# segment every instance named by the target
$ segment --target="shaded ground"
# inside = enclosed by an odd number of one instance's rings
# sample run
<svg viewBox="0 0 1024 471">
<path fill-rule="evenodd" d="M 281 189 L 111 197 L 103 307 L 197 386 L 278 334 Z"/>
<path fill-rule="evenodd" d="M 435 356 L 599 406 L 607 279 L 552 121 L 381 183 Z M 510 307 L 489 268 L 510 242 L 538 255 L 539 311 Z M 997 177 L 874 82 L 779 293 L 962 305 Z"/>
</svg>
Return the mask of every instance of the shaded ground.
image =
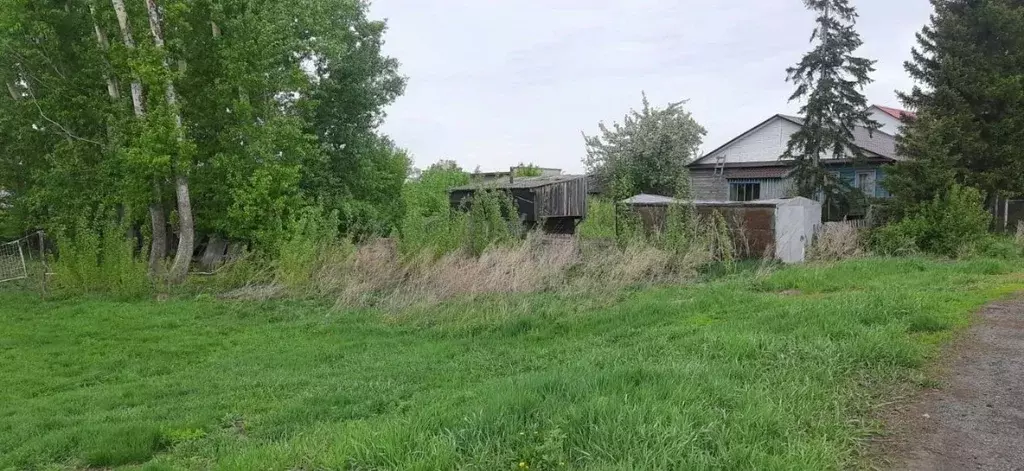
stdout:
<svg viewBox="0 0 1024 471">
<path fill-rule="evenodd" d="M 897 441 L 893 464 L 896 469 L 921 470 L 1024 470 L 1024 296 L 987 306 L 980 314 L 981 319 L 952 350 L 946 378 L 941 389 L 926 392 L 918 401 L 899 413 L 894 422 Z"/>
</svg>

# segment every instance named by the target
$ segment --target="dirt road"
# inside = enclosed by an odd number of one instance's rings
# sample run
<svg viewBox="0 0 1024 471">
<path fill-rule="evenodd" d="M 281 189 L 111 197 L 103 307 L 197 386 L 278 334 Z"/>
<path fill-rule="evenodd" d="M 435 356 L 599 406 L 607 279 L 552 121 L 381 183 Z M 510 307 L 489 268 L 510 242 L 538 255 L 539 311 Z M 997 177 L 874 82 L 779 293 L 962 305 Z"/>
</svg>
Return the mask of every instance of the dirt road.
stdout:
<svg viewBox="0 0 1024 471">
<path fill-rule="evenodd" d="M 1024 296 L 990 305 L 981 312 L 977 324 L 953 347 L 947 373 L 940 389 L 928 392 L 899 413 L 893 424 L 897 445 L 892 463 L 895 469 L 918 470 L 1024 470 Z"/>
</svg>

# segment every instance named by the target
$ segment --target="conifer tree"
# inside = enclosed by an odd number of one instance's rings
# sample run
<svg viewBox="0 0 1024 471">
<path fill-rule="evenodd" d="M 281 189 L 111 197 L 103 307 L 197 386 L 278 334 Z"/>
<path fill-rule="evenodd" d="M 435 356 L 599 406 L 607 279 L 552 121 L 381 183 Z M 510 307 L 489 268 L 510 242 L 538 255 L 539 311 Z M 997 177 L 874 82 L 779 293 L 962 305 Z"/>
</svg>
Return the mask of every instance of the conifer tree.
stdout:
<svg viewBox="0 0 1024 471">
<path fill-rule="evenodd" d="M 898 213 L 905 213 L 920 204 L 943 194 L 956 183 L 975 187 L 991 198 L 999 196 L 1016 196 L 1024 193 L 1024 110 L 1024 14 L 1024 3 L 1016 0 L 932 0 L 934 11 L 930 23 L 918 35 L 912 58 L 904 67 L 918 85 L 900 96 L 905 105 L 916 112 L 917 117 L 907 123 L 899 143 L 899 153 L 907 158 L 892 169 L 885 185 L 896 198 Z"/>
<path fill-rule="evenodd" d="M 810 38 L 814 48 L 806 54 L 797 65 L 787 70 L 787 79 L 798 86 L 789 100 L 806 100 L 800 111 L 804 118 L 804 126 L 790 138 L 787 149 L 782 158 L 794 161 L 796 166 L 794 176 L 797 192 L 800 196 L 815 198 L 822 195 L 829 199 L 845 196 L 847 187 L 824 168 L 824 160 L 846 158 L 863 159 L 863 151 L 854 144 L 854 128 L 860 126 L 877 129 L 879 124 L 871 120 L 867 111 L 867 102 L 862 92 L 863 88 L 872 81 L 868 74 L 874 71 L 874 61 L 855 56 L 854 53 L 863 43 L 855 28 L 857 13 L 847 0 L 804 0 L 806 7 L 817 13 L 816 26 Z"/>
</svg>

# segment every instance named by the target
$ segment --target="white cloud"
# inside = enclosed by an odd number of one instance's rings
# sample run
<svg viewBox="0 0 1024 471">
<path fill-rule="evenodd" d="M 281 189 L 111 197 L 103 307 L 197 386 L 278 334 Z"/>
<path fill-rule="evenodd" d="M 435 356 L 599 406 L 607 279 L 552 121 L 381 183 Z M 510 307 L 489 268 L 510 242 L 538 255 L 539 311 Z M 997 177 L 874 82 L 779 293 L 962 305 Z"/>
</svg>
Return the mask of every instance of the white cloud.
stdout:
<svg viewBox="0 0 1024 471">
<path fill-rule="evenodd" d="M 415 155 L 418 167 L 450 157 L 466 168 L 502 169 L 521 161 L 579 172 L 584 151 L 580 131 L 595 132 L 599 121 L 619 120 L 630 108 L 639 106 L 641 91 L 646 91 L 655 105 L 689 98 L 688 108 L 709 131 L 704 148 L 712 148 L 777 112 L 795 112 L 799 104 L 786 102 L 793 88 L 785 80 L 785 72 L 807 49 L 813 18 L 798 0 L 740 0 L 727 3 L 690 0 L 653 0 L 630 2 L 615 0 L 375 0 L 371 13 L 390 22 L 385 52 L 402 61 L 402 72 L 411 79 L 406 93 L 390 110 L 384 130 Z M 911 82 L 901 67 L 910 54 L 914 35 L 925 23 L 931 10 L 927 0 L 856 0 L 861 17 L 858 28 L 866 44 L 859 53 L 878 61 L 875 82 L 865 90 L 870 102 L 898 106 L 894 90 L 910 88 Z"/>
</svg>

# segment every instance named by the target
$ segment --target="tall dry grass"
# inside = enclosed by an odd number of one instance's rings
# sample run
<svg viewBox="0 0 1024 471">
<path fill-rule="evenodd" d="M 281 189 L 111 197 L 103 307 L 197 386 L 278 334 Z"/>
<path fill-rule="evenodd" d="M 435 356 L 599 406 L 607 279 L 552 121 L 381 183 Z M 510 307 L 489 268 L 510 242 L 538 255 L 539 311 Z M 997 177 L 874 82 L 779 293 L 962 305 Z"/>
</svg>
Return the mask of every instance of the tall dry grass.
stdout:
<svg viewBox="0 0 1024 471">
<path fill-rule="evenodd" d="M 362 244 L 350 250 L 326 251 L 329 255 L 320 259 L 312 269 L 312 286 L 302 294 L 335 300 L 339 305 L 399 308 L 422 304 L 431 304 L 457 298 L 470 298 L 483 295 L 552 292 L 582 294 L 611 292 L 623 287 L 659 283 L 678 283 L 696 279 L 702 268 L 715 260 L 715 247 L 708 243 L 694 243 L 685 251 L 671 251 L 637 240 L 622 248 L 616 245 L 567 237 L 555 237 L 532 233 L 519 243 L 494 245 L 476 257 L 462 250 L 437 257 L 430 252 L 411 257 L 402 255 L 395 239 L 381 239 Z"/>
<path fill-rule="evenodd" d="M 839 261 L 864 256 L 864 241 L 860 229 L 848 224 L 838 222 L 836 223 L 826 223 L 821 227 L 809 249 L 808 259 L 815 261 Z"/>
</svg>

